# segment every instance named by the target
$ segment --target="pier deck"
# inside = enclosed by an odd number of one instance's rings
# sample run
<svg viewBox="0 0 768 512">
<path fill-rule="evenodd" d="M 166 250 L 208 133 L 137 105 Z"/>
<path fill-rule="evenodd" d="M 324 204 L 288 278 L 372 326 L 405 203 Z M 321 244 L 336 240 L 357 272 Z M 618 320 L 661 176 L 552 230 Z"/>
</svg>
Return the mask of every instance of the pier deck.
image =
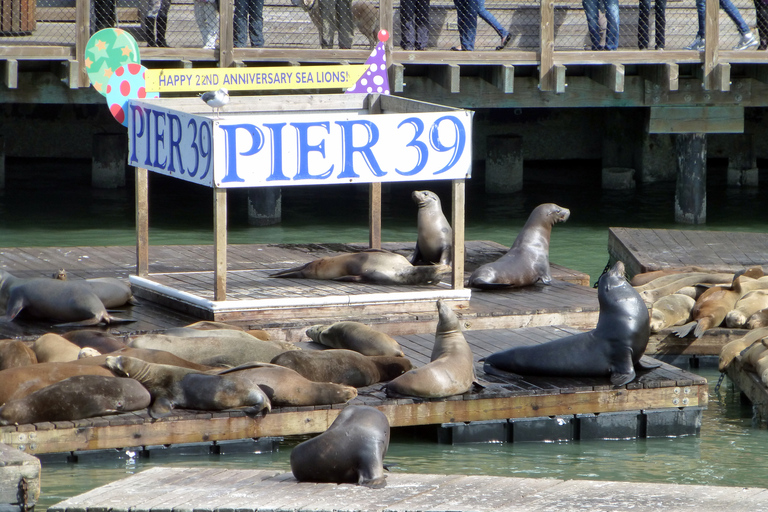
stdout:
<svg viewBox="0 0 768 512">
<path fill-rule="evenodd" d="M 205 469 L 184 468 L 154 468 L 68 499 L 49 508 L 49 512 L 93 512 L 107 510 L 118 512 L 149 510 L 244 511 L 318 511 L 345 510 L 368 511 L 492 511 L 513 510 L 519 512 L 551 510 L 566 511 L 578 510 L 611 511 L 621 509 L 644 510 L 696 510 L 700 512 L 742 510 L 767 511 L 768 490 L 756 488 L 590 481 L 583 480 L 535 479 L 487 476 L 416 474 L 391 473 L 387 478 L 387 486 L 382 489 L 373 489 L 352 485 L 297 483 L 292 474 L 266 470 Z"/>
<path fill-rule="evenodd" d="M 742 360 L 742 356 L 736 356 L 725 370 L 725 373 L 749 400 L 753 405 L 754 414 L 753 418 L 761 425 L 768 425 L 768 388 L 762 381 L 759 375 L 753 371 L 748 370 Z"/>
</svg>

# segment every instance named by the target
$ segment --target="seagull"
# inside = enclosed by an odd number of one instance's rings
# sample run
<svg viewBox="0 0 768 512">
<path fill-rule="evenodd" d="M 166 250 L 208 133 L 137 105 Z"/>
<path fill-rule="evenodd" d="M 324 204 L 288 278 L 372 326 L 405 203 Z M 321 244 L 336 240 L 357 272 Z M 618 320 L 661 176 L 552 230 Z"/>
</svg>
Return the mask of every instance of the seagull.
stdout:
<svg viewBox="0 0 768 512">
<path fill-rule="evenodd" d="M 206 104 L 213 108 L 214 113 L 216 113 L 219 115 L 216 117 L 220 117 L 220 109 L 229 102 L 229 96 L 228 92 L 226 88 L 222 88 L 216 91 L 206 92 L 201 95 L 201 99 L 206 102 Z"/>
</svg>

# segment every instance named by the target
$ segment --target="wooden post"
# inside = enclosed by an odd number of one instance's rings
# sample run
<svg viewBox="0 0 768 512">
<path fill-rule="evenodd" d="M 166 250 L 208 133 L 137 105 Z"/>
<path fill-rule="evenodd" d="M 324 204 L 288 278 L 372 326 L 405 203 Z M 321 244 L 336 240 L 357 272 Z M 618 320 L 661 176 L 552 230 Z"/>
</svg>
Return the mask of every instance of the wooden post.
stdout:
<svg viewBox="0 0 768 512">
<path fill-rule="evenodd" d="M 453 264 L 452 277 L 452 288 L 455 290 L 463 289 L 464 285 L 465 233 L 465 180 L 452 180 L 452 228 L 453 238 L 452 242 L 453 250 L 452 260 Z"/>
<path fill-rule="evenodd" d="M 705 31 L 705 44 L 703 74 L 703 86 L 705 90 L 711 90 L 716 88 L 717 76 L 718 53 L 719 37 L 719 0 L 706 0 Z"/>
<path fill-rule="evenodd" d="M 555 90 L 554 55 L 554 0 L 541 0 L 540 13 L 541 18 L 540 33 L 540 78 L 539 89 L 542 91 L 551 91 Z"/>
<path fill-rule="evenodd" d="M 371 249 L 381 249 L 381 196 L 382 186 L 381 182 L 375 182 L 370 184 L 369 189 L 369 244 Z"/>
<path fill-rule="evenodd" d="M 76 5 L 76 34 L 75 49 L 76 59 L 79 65 L 79 87 L 89 87 L 90 84 L 85 63 L 85 49 L 90 37 L 90 0 L 77 0 Z"/>
<path fill-rule="evenodd" d="M 146 277 L 148 274 L 148 249 L 149 245 L 148 238 L 149 231 L 148 200 L 148 169 L 136 167 L 135 171 L 136 205 L 137 254 L 136 276 Z"/>
<path fill-rule="evenodd" d="M 214 277 L 215 281 L 214 300 L 218 301 L 222 301 L 226 300 L 227 247 L 227 189 L 214 187 L 214 242 L 215 262 Z"/>
<path fill-rule="evenodd" d="M 688 224 L 706 224 L 706 133 L 684 133 L 675 135 L 675 148 L 677 155 L 677 181 L 675 199 L 675 221 Z"/>
<path fill-rule="evenodd" d="M 233 38 L 233 0 L 219 0 L 219 7 L 220 22 L 219 33 L 219 67 L 225 68 L 230 67 L 234 64 L 234 58 L 233 49 L 234 45 Z"/>
</svg>

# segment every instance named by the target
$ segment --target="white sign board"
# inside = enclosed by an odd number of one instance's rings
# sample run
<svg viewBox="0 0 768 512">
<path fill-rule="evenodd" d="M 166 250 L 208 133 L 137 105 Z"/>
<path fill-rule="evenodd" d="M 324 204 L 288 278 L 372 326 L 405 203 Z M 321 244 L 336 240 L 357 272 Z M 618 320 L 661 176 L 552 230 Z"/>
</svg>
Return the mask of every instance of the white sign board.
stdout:
<svg viewBox="0 0 768 512">
<path fill-rule="evenodd" d="M 357 111 L 338 113 L 295 113 L 236 115 L 215 119 L 153 105 L 149 102 L 131 101 L 128 114 L 129 164 L 163 174 L 208 186 L 224 188 L 463 179 L 470 177 L 471 165 L 472 112 L 462 110 L 405 114 L 362 114 Z"/>
</svg>

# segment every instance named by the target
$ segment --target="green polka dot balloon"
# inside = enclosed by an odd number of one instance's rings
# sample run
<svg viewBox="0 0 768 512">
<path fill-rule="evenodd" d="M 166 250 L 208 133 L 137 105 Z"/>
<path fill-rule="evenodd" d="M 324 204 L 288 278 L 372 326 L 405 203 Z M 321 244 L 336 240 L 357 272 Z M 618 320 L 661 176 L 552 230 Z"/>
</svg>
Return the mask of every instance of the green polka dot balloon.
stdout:
<svg viewBox="0 0 768 512">
<path fill-rule="evenodd" d="M 133 36 L 124 30 L 117 28 L 108 28 L 96 32 L 89 40 L 85 49 L 85 63 L 86 71 L 93 86 L 98 92 L 105 96 L 108 82 L 115 70 L 126 64 L 140 64 L 139 46 Z"/>
</svg>

